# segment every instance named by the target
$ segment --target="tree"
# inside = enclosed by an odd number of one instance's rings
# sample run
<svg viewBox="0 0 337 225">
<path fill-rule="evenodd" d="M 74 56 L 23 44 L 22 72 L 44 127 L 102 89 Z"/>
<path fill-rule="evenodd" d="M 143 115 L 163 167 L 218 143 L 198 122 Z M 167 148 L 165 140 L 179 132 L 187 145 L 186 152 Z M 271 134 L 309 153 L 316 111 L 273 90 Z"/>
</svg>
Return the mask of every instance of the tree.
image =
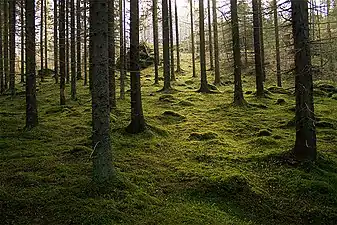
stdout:
<svg viewBox="0 0 337 225">
<path fill-rule="evenodd" d="M 2 10 L 3 8 L 0 8 L 0 89 L 0 94 L 3 94 L 5 90 L 5 78 L 3 68 L 3 35 L 2 31 L 3 25 L 3 19 L 2 21 L 3 12 Z M 2 1 L 0 4 L 0 7 L 1 7 Z"/>
<path fill-rule="evenodd" d="M 173 23 L 172 6 L 172 0 L 168 0 L 169 2 L 169 21 L 170 39 L 170 63 L 171 69 L 170 67 L 171 77 L 171 81 L 175 81 L 175 73 L 174 56 L 174 49 L 173 42 L 174 44 L 173 35 Z"/>
<path fill-rule="evenodd" d="M 65 58 L 66 56 L 65 61 L 65 69 L 66 83 L 69 84 L 70 80 L 70 70 L 69 61 L 70 63 L 69 56 L 69 51 L 70 47 L 69 38 L 69 4 L 70 0 L 66 0 L 65 3 Z"/>
<path fill-rule="evenodd" d="M 75 43 L 75 5 L 74 0 L 70 0 L 70 23 L 71 33 L 70 37 L 71 41 L 70 47 L 71 61 L 71 98 L 72 100 L 76 100 L 76 62 Z"/>
<path fill-rule="evenodd" d="M 241 70 L 241 58 L 240 47 L 239 26 L 237 10 L 237 0 L 231 0 L 231 14 L 232 36 L 233 47 L 234 67 L 234 105 L 241 106 L 245 104 L 245 102 L 242 89 Z"/>
<path fill-rule="evenodd" d="M 159 62 L 159 52 L 158 33 L 158 0 L 153 0 L 152 3 L 152 8 L 153 14 L 152 12 L 153 18 L 152 17 L 153 25 L 153 31 L 154 49 L 154 58 L 155 76 L 155 84 L 158 84 L 159 82 L 159 68 L 158 70 Z"/>
<path fill-rule="evenodd" d="M 4 20 L 3 22 L 4 26 L 3 35 L 3 44 L 4 44 L 3 48 L 4 54 L 3 52 L 4 62 L 4 72 L 5 76 L 4 83 L 4 89 L 6 89 L 8 88 L 9 74 L 9 69 L 8 52 L 9 48 L 8 43 L 8 1 L 6 0 L 3 5 L 4 16 Z"/>
<path fill-rule="evenodd" d="M 200 49 L 200 62 L 201 82 L 201 86 L 199 90 L 199 92 L 205 93 L 209 93 L 210 92 L 207 81 L 206 69 L 205 52 L 205 41 L 204 22 L 204 5 L 203 0 L 199 0 L 199 21 Z"/>
<path fill-rule="evenodd" d="M 80 0 L 77 0 L 76 3 L 76 38 L 77 52 L 76 50 L 77 55 L 76 59 L 77 65 L 77 80 L 83 79 L 82 78 L 82 73 L 81 56 L 81 18 L 81 9 Z"/>
<path fill-rule="evenodd" d="M 220 79 L 220 75 L 219 56 L 219 52 L 218 33 L 218 28 L 217 17 L 217 13 L 216 0 L 212 0 L 212 4 L 213 20 L 214 41 L 214 50 L 215 72 L 215 76 L 214 83 L 215 85 L 219 85 L 221 83 Z"/>
<path fill-rule="evenodd" d="M 274 19 L 275 37 L 275 44 L 276 62 L 277 80 L 277 85 L 278 87 L 282 87 L 281 74 L 280 54 L 279 39 L 279 32 L 278 21 L 277 8 L 277 4 L 276 0 L 273 0 L 273 13 Z"/>
<path fill-rule="evenodd" d="M 295 121 L 296 119 L 296 139 L 293 151 L 295 157 L 300 160 L 315 160 L 317 155 L 316 144 L 315 118 L 314 113 L 313 90 L 313 83 L 312 78 L 310 46 L 308 20 L 308 6 L 307 1 L 301 1 L 291 0 L 292 18 L 292 29 L 294 41 L 295 59 L 295 78 L 296 112 Z"/>
<path fill-rule="evenodd" d="M 110 183 L 114 175 L 114 169 L 112 165 L 111 139 L 110 134 L 110 116 L 109 93 L 109 73 L 108 68 L 109 64 L 108 51 L 108 0 L 90 0 L 91 14 L 90 12 L 91 20 L 90 29 L 92 29 L 91 33 L 92 45 L 92 78 L 93 82 L 92 91 L 92 113 L 93 131 L 92 142 L 93 152 L 92 156 L 93 162 L 93 179 L 96 184 L 103 185 Z"/>
<path fill-rule="evenodd" d="M 253 16 L 254 37 L 254 49 L 255 63 L 256 83 L 256 90 L 257 88 L 256 95 L 257 97 L 261 97 L 264 96 L 263 81 L 262 63 L 261 56 L 261 49 L 260 28 L 259 11 L 258 0 L 252 0 Z"/>
<path fill-rule="evenodd" d="M 168 4 L 167 0 L 162 0 L 162 14 L 163 20 L 162 18 L 163 26 L 162 24 L 163 30 L 163 55 L 164 75 L 164 86 L 162 90 L 162 91 L 167 92 L 171 90 L 170 75 L 170 62 L 169 43 L 169 23 Z"/>
<path fill-rule="evenodd" d="M 125 68 L 126 68 L 125 63 L 124 39 L 124 35 L 123 10 L 123 1 L 121 0 L 119 0 L 119 19 L 120 25 L 119 29 L 120 39 L 120 61 L 119 59 L 120 65 L 119 63 L 120 69 L 120 99 L 124 99 L 125 97 L 125 75 L 126 77 Z"/>
<path fill-rule="evenodd" d="M 181 73 L 182 72 L 180 64 L 180 55 L 179 38 L 179 31 L 178 14 L 177 5 L 177 1 L 175 0 L 175 20 L 176 34 L 175 32 L 176 36 L 176 42 L 177 58 L 177 69 L 176 71 L 177 73 Z"/>
<path fill-rule="evenodd" d="M 26 129 L 30 129 L 36 127 L 38 124 L 38 117 L 36 95 L 36 58 L 35 36 L 35 0 L 25 0 L 25 14 L 26 18 L 25 22 L 26 22 L 25 30 L 26 38 L 25 37 L 26 43 L 26 51 L 25 49 L 26 55 Z"/>
<path fill-rule="evenodd" d="M 15 15 L 16 7 L 16 0 L 9 0 L 10 20 L 10 38 L 9 43 L 10 41 L 10 47 L 9 51 L 10 55 L 10 77 L 9 86 L 11 94 L 11 96 L 14 96 L 16 92 L 15 89 L 15 37 L 16 27 L 15 29 L 16 23 L 16 13 Z"/>
<path fill-rule="evenodd" d="M 263 26 L 263 20 L 262 9 L 262 5 L 261 0 L 258 0 L 258 13 L 259 23 L 260 41 L 260 48 L 261 54 L 260 52 L 261 60 L 261 70 L 263 79 L 263 83 L 266 79 L 265 64 L 265 60 L 264 43 Z"/>
<path fill-rule="evenodd" d="M 208 4 L 208 8 L 207 6 L 208 12 L 208 32 L 209 36 L 208 34 L 209 49 L 210 57 L 209 56 L 210 62 L 210 70 L 214 71 L 214 67 L 213 50 L 212 37 L 212 33 L 211 16 L 211 6 L 210 1 L 212 0 L 208 0 L 207 2 Z"/>
<path fill-rule="evenodd" d="M 332 38 L 331 25 L 330 18 L 331 20 L 330 10 L 331 4 L 331 0 L 327 0 L 327 16 L 326 14 L 327 20 L 327 29 L 329 41 L 329 46 L 330 50 L 332 49 Z M 328 53 L 329 67 L 330 71 L 334 71 L 335 66 L 334 65 L 334 61 L 332 52 L 330 51 L 329 54 Z"/>
<path fill-rule="evenodd" d="M 145 130 L 145 122 L 143 114 L 141 95 L 140 73 L 139 58 L 139 0 L 130 0 L 130 60 L 130 66 L 131 70 L 130 74 L 131 82 L 131 122 L 127 128 L 128 133 L 139 133 Z"/>
<path fill-rule="evenodd" d="M 46 70 L 48 67 L 48 34 L 47 30 L 48 26 L 47 15 L 48 13 L 47 8 L 48 0 L 45 0 L 44 9 L 44 24 L 45 22 L 44 29 L 45 36 L 44 39 L 44 45 L 45 45 L 44 49 L 45 53 L 44 52 L 45 61 L 44 59 L 45 65 Z"/>
<path fill-rule="evenodd" d="M 65 43 L 66 31 L 65 32 L 66 18 L 65 12 L 66 4 L 66 0 L 59 0 L 60 2 L 59 19 L 60 17 L 59 24 L 59 53 L 60 73 L 60 105 L 65 105 L 65 89 L 66 69 L 66 47 Z"/>
<path fill-rule="evenodd" d="M 20 82 L 23 83 L 24 83 L 25 70 L 24 53 L 25 55 L 24 48 L 24 44 L 25 40 L 24 38 L 25 34 L 24 29 L 24 16 L 25 18 L 24 11 L 24 4 L 25 0 L 21 0 L 21 9 L 20 13 L 21 27 L 20 33 L 21 41 L 21 50 L 20 48 L 21 56 L 21 65 Z"/>
<path fill-rule="evenodd" d="M 55 79 L 55 83 L 58 83 L 58 78 L 59 80 L 58 73 L 59 73 L 58 68 L 58 34 L 58 15 L 57 10 L 58 12 L 57 0 L 54 0 L 54 63 Z"/>
<path fill-rule="evenodd" d="M 43 46 L 44 42 L 43 42 L 44 24 L 44 0 L 40 0 L 40 8 L 41 6 L 40 13 L 40 61 L 41 65 L 40 66 L 41 72 L 43 71 L 44 63 L 44 50 Z M 42 73 L 40 78 L 42 82 L 44 79 L 44 77 Z"/>
<path fill-rule="evenodd" d="M 84 35 L 83 40 L 84 38 L 83 44 L 84 54 L 83 58 L 84 64 L 83 62 L 84 72 L 84 86 L 86 86 L 88 81 L 87 63 L 87 54 L 88 56 L 87 49 L 87 0 L 84 0 L 83 3 L 84 15 L 83 19 L 84 25 Z"/>
<path fill-rule="evenodd" d="M 190 4 L 190 11 L 191 27 L 191 39 L 192 45 L 191 43 L 192 53 L 192 63 L 193 73 L 193 77 L 196 77 L 195 59 L 195 49 L 194 32 L 194 27 L 193 10 L 193 1 L 195 0 L 189 0 Z"/>
<path fill-rule="evenodd" d="M 113 0 L 109 0 L 108 3 L 108 19 L 109 23 L 108 32 L 109 55 L 109 100 L 110 110 L 114 109 L 116 106 L 116 93 L 115 88 L 116 90 L 115 83 L 115 39 L 114 22 L 115 24 L 114 17 L 114 2 Z"/>
</svg>

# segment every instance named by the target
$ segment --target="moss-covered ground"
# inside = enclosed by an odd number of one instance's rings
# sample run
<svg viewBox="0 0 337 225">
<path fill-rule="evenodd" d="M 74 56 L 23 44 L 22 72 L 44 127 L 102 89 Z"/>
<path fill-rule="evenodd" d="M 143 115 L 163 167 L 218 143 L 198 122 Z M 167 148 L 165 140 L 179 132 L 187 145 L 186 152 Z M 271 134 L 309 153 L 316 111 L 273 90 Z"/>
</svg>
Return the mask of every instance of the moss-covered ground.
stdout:
<svg viewBox="0 0 337 225">
<path fill-rule="evenodd" d="M 163 85 L 153 86 L 153 68 L 142 71 L 142 91 L 144 114 L 150 128 L 140 135 L 128 135 L 123 129 L 130 123 L 129 94 L 126 100 L 118 100 L 118 107 L 111 115 L 112 146 L 117 176 L 115 184 L 103 194 L 96 192 L 91 183 L 91 109 L 89 89 L 78 82 L 78 101 L 71 101 L 69 95 L 66 106 L 59 106 L 59 88 L 51 79 L 38 86 L 39 126 L 31 131 L 24 130 L 25 120 L 25 98 L 22 87 L 18 86 L 18 95 L 13 99 L 8 95 L 0 97 L 0 224 L 157 224 L 189 224 L 193 225 L 216 224 L 246 225 L 253 224 L 269 225 L 274 224 L 337 224 L 337 100 L 326 91 L 316 90 L 315 109 L 319 122 L 317 126 L 318 159 L 314 164 L 297 163 L 288 154 L 294 144 L 295 128 L 292 121 L 294 117 L 294 103 L 293 89 L 270 88 L 266 98 L 258 99 L 254 96 L 254 79 L 248 76 L 244 78 L 245 97 L 249 105 L 245 107 L 232 107 L 233 89 L 231 84 L 232 76 L 223 74 L 224 86 L 219 86 L 217 94 L 201 94 L 196 92 L 200 80 L 191 78 L 189 62 L 185 60 L 183 64 L 184 74 L 178 74 L 173 86 L 177 91 L 170 94 L 157 92 Z M 212 75 L 208 71 L 211 84 Z"/>
</svg>

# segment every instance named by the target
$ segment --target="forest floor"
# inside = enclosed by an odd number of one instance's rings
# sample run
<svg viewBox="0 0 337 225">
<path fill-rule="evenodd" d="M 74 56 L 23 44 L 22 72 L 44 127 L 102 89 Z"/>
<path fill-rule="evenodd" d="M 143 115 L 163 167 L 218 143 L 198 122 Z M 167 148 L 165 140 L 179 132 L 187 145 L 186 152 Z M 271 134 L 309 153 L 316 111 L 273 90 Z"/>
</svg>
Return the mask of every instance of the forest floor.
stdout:
<svg viewBox="0 0 337 225">
<path fill-rule="evenodd" d="M 111 114 L 112 147 L 118 182 L 104 194 L 97 194 L 91 184 L 91 107 L 89 89 L 78 82 L 78 101 L 67 100 L 66 106 L 59 106 L 59 87 L 51 79 L 38 86 L 39 127 L 25 132 L 25 94 L 20 91 L 14 99 L 9 96 L 0 96 L 0 218 L 2 224 L 170 224 L 212 225 L 221 224 L 263 225 L 278 224 L 337 224 L 337 100 L 321 90 L 316 90 L 315 105 L 316 114 L 319 119 L 317 126 L 318 160 L 313 164 L 300 164 L 290 158 L 288 153 L 294 144 L 295 130 L 293 121 L 295 100 L 292 89 L 282 89 L 269 86 L 268 98 L 258 99 L 254 96 L 254 79 L 248 77 L 244 78 L 245 98 L 250 105 L 243 107 L 232 107 L 233 87 L 229 84 L 220 87 L 217 94 L 198 94 L 199 79 L 191 79 L 191 72 L 177 75 L 177 81 L 172 84 L 177 91 L 171 94 L 157 92 L 162 86 L 153 85 L 153 67 L 142 71 L 142 91 L 144 114 L 150 128 L 140 135 L 129 135 L 124 130 L 130 121 L 129 92 L 125 100 L 118 100 L 118 109 Z M 182 68 L 187 70 L 189 62 L 185 61 Z M 228 75 L 227 80 L 233 79 Z"/>
</svg>

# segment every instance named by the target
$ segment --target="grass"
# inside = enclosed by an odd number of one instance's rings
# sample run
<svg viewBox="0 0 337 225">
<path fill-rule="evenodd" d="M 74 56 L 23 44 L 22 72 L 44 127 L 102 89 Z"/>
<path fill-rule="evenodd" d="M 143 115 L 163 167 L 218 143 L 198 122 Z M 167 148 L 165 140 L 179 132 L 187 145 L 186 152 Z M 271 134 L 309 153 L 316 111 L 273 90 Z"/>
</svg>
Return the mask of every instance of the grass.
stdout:
<svg viewBox="0 0 337 225">
<path fill-rule="evenodd" d="M 293 109 L 295 102 L 291 93 L 268 93 L 269 98 L 258 99 L 252 94 L 245 94 L 246 101 L 251 104 L 247 107 L 233 107 L 231 103 L 233 98 L 232 85 L 220 86 L 218 94 L 197 94 L 199 79 L 192 79 L 187 59 L 183 58 L 182 68 L 187 72 L 177 76 L 178 80 L 172 84 L 177 91 L 170 94 L 156 92 L 162 87 L 153 85 L 153 77 L 144 76 L 153 73 L 152 68 L 143 71 L 142 87 L 144 115 L 151 128 L 140 135 L 129 135 L 124 130 L 130 120 L 129 95 L 126 100 L 118 100 L 118 109 L 111 114 L 111 129 L 114 160 L 117 176 L 115 184 L 103 194 L 99 194 L 91 184 L 91 110 L 89 89 L 78 83 L 78 101 L 67 100 L 67 106 L 58 106 L 58 86 L 49 80 L 38 87 L 39 126 L 31 131 L 24 131 L 25 114 L 25 97 L 22 93 L 12 99 L 8 96 L 0 96 L 0 218 L 4 224 L 191 224 L 231 224 L 240 225 L 263 224 L 336 224 L 337 218 L 337 101 L 326 96 L 315 97 L 316 114 L 322 121 L 329 122 L 333 127 L 317 127 L 318 160 L 313 164 L 297 164 L 287 154 L 294 144 L 295 128 L 286 125 L 294 116 Z M 244 90 L 254 92 L 253 78 L 248 76 L 244 78 Z M 284 99 L 286 103 L 276 104 L 278 99 Z"/>
</svg>

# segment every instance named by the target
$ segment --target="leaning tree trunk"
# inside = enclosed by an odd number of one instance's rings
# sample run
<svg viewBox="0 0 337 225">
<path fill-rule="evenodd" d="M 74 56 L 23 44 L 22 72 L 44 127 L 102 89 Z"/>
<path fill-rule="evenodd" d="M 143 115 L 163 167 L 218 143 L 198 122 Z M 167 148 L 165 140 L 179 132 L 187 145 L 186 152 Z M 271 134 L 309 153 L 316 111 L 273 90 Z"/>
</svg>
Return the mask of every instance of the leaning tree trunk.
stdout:
<svg viewBox="0 0 337 225">
<path fill-rule="evenodd" d="M 163 20 L 162 18 L 163 23 L 162 28 L 163 26 L 163 55 L 164 75 L 164 84 L 163 91 L 166 92 L 171 90 L 170 75 L 170 60 L 169 45 L 170 47 L 169 40 L 169 31 L 170 33 L 169 25 L 169 21 L 168 4 L 168 0 L 162 0 L 162 14 Z"/>
<path fill-rule="evenodd" d="M 219 56 L 219 49 L 218 36 L 218 32 L 217 15 L 216 0 L 212 0 L 213 21 L 214 40 L 214 52 L 215 72 L 214 70 L 215 74 L 214 84 L 216 85 L 220 85 L 221 81 L 220 80 L 220 75 Z"/>
<path fill-rule="evenodd" d="M 291 0 L 292 18 L 292 26 L 294 42 L 295 56 L 295 82 L 296 104 L 296 139 L 293 151 L 296 158 L 300 160 L 315 160 L 317 155 L 316 150 L 316 142 L 315 119 L 314 113 L 313 90 L 313 84 L 311 66 L 310 41 L 309 38 L 308 15 L 308 6 L 307 1 L 301 1 Z"/>
<path fill-rule="evenodd" d="M 114 17 L 114 11 L 115 13 L 114 6 L 114 0 L 109 0 L 108 5 L 108 15 L 109 25 L 108 34 L 109 54 L 109 99 L 110 111 L 112 111 L 112 109 L 116 108 L 116 93 L 115 88 L 116 90 L 115 81 L 115 41 L 114 22 L 115 24 Z"/>
<path fill-rule="evenodd" d="M 158 0 L 153 0 L 152 3 L 152 8 L 153 14 L 152 12 L 153 18 L 152 17 L 153 25 L 153 30 L 154 48 L 154 58 L 155 76 L 155 84 L 158 84 L 159 82 L 159 68 L 158 70 L 159 64 L 159 51 L 158 32 Z"/>
<path fill-rule="evenodd" d="M 172 0 L 168 0 L 169 2 L 169 18 L 170 36 L 170 58 L 171 62 L 170 66 L 171 66 L 170 70 L 171 74 L 171 81 L 175 81 L 176 80 L 175 75 L 175 70 L 174 72 L 175 67 L 174 60 L 174 46 L 173 48 L 174 43 L 173 36 L 174 38 L 173 31 L 173 23 L 172 6 Z"/>
<path fill-rule="evenodd" d="M 26 24 L 25 29 L 26 39 L 25 37 L 26 43 L 26 101 L 26 129 L 30 129 L 36 127 L 38 124 L 37 99 L 36 101 L 36 63 L 35 30 L 35 0 L 26 0 L 25 9 Z"/>
<path fill-rule="evenodd" d="M 6 89 L 8 88 L 9 76 L 9 65 L 8 54 L 9 50 L 8 39 L 9 30 L 8 32 L 8 1 L 4 1 L 3 7 L 4 15 L 4 19 L 3 23 L 4 25 L 3 36 L 4 40 L 3 41 L 4 47 L 3 51 L 5 52 L 3 53 L 4 59 L 4 72 L 5 76 L 4 83 L 4 88 Z"/>
<path fill-rule="evenodd" d="M 120 99 L 124 99 L 125 97 L 125 79 L 126 75 L 125 68 L 126 68 L 125 63 L 125 58 L 126 56 L 124 54 L 124 32 L 123 13 L 123 1 L 121 0 L 119 0 L 119 19 L 120 25 L 119 29 L 120 45 L 120 56 L 119 60 L 120 72 Z"/>
<path fill-rule="evenodd" d="M 21 63 L 20 82 L 23 83 L 24 83 L 25 79 L 25 64 L 24 57 L 25 54 L 24 49 L 24 44 L 25 40 L 24 38 L 25 34 L 24 29 L 24 17 L 25 19 L 24 10 L 24 5 L 25 0 L 21 0 L 21 9 L 20 13 L 21 27 L 20 33 L 21 41 L 21 50 L 20 48 L 21 56 Z"/>
<path fill-rule="evenodd" d="M 200 49 L 200 62 L 201 82 L 201 86 L 199 90 L 199 92 L 205 93 L 209 93 L 210 92 L 207 81 L 206 68 L 205 49 L 205 41 L 204 22 L 204 5 L 203 0 L 199 0 L 199 21 Z"/>
<path fill-rule="evenodd" d="M 281 64 L 280 55 L 279 38 L 279 32 L 278 21 L 277 8 L 277 4 L 276 0 L 273 0 L 273 14 L 274 18 L 275 36 L 275 41 L 276 59 L 276 63 L 277 81 L 277 85 L 278 87 L 282 87 L 281 72 Z"/>
<path fill-rule="evenodd" d="M 67 19 L 65 14 L 66 2 L 68 0 L 58 0 L 60 1 L 59 20 L 59 53 L 60 73 L 60 105 L 65 105 L 65 89 L 66 69 L 66 46 L 65 42 L 66 34 L 65 28 L 66 30 L 66 21 Z"/>
<path fill-rule="evenodd" d="M 75 4 L 74 0 L 70 0 L 70 15 L 71 23 L 70 21 L 71 33 L 71 50 L 70 48 L 71 54 L 70 52 L 71 56 L 71 98 L 72 100 L 76 100 L 76 62 L 75 43 Z"/>
<path fill-rule="evenodd" d="M 209 56 L 210 62 L 210 70 L 214 71 L 214 67 L 213 50 L 212 37 L 212 33 L 211 16 L 211 6 L 210 1 L 212 0 L 208 0 L 208 34 L 209 32 L 208 38 L 209 46 L 209 50 L 210 58 Z"/>
<path fill-rule="evenodd" d="M 195 58 L 195 49 L 194 32 L 194 27 L 193 10 L 193 0 L 189 0 L 190 4 L 190 11 L 191 27 L 191 34 L 192 50 L 192 63 L 193 73 L 193 77 L 197 77 L 196 75 Z"/>
<path fill-rule="evenodd" d="M 109 94 L 109 87 L 108 68 L 109 64 L 108 51 L 108 0 L 90 0 L 91 14 L 90 12 L 91 20 L 90 29 L 92 29 L 91 35 L 92 53 L 92 79 L 93 83 L 92 88 L 92 118 L 93 128 L 92 143 L 93 151 L 92 155 L 93 163 L 93 181 L 100 186 L 103 185 L 105 186 L 111 182 L 114 175 L 114 169 L 112 165 L 111 136 L 110 138 L 110 117 Z"/>
<path fill-rule="evenodd" d="M 58 63 L 58 29 L 58 12 L 57 14 L 58 7 L 57 0 L 54 0 L 54 63 L 55 79 L 55 83 L 58 83 L 59 78 Z"/>
<path fill-rule="evenodd" d="M 182 72 L 180 62 L 180 51 L 179 34 L 179 30 L 178 15 L 177 4 L 177 0 L 175 0 L 175 19 L 176 35 L 176 42 L 177 58 L 177 68 L 176 72 L 179 73 L 181 73 Z"/>
<path fill-rule="evenodd" d="M 130 62 L 130 66 L 131 70 L 130 74 L 131 82 L 131 122 L 127 128 L 128 132 L 133 133 L 139 133 L 145 130 L 145 123 L 143 113 L 141 95 L 140 73 L 139 58 L 139 0 L 131 0 L 130 3 Z"/>
<path fill-rule="evenodd" d="M 253 16 L 254 37 L 254 47 L 255 63 L 256 83 L 256 96 L 259 97 L 264 97 L 263 78 L 262 66 L 261 53 L 261 41 L 260 36 L 261 38 L 260 32 L 260 28 L 259 11 L 258 0 L 252 0 Z"/>
<path fill-rule="evenodd" d="M 2 10 L 3 8 L 0 9 L 0 94 L 3 94 L 5 90 L 5 80 L 3 68 L 3 35 L 2 31 L 3 25 L 3 19 L 2 21 L 3 12 Z M 0 6 L 1 8 L 1 3 L 0 2 Z"/>
<path fill-rule="evenodd" d="M 239 26 L 237 10 L 237 0 L 231 0 L 231 14 L 232 36 L 233 49 L 234 65 L 234 105 L 241 106 L 245 104 L 245 102 L 242 89 L 241 70 L 241 60 L 240 45 Z"/>
<path fill-rule="evenodd" d="M 10 55 L 10 77 L 9 86 L 12 98 L 14 96 L 16 92 L 15 89 L 15 51 L 16 23 L 16 17 L 15 13 L 16 9 L 16 0 L 11 0 L 9 1 L 10 19 L 10 41 L 9 39 L 10 47 L 9 51 Z"/>
<path fill-rule="evenodd" d="M 80 0 L 77 0 L 76 3 L 76 38 L 77 52 L 76 50 L 77 56 L 77 60 L 76 58 L 77 64 L 77 74 L 76 79 L 78 80 L 82 79 L 82 72 L 81 55 L 81 31 L 82 33 L 81 26 L 81 19 L 82 21 L 81 14 L 81 9 Z"/>
</svg>

